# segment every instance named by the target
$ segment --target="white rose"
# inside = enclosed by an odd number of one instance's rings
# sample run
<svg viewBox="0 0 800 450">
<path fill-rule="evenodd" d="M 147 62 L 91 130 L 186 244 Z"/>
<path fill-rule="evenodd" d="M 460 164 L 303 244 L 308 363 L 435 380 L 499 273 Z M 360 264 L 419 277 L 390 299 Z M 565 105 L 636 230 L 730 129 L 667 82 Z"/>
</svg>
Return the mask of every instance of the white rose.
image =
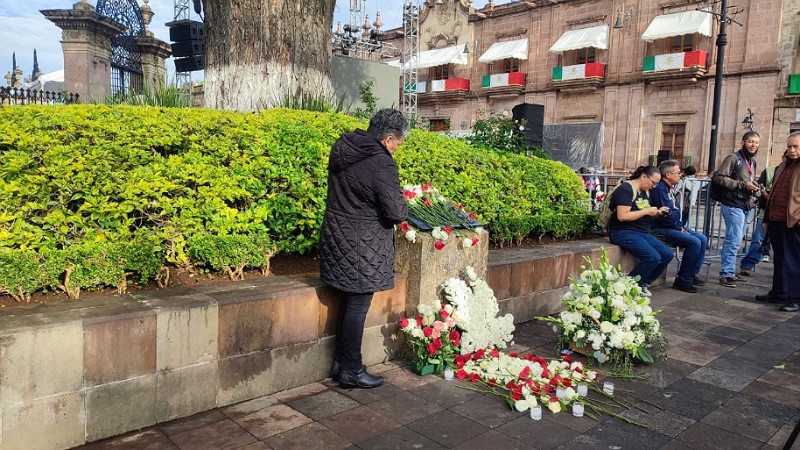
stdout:
<svg viewBox="0 0 800 450">
<path fill-rule="evenodd" d="M 614 329 L 614 325 L 607 321 L 603 321 L 600 325 L 600 328 L 603 333 L 611 333 Z"/>
<path fill-rule="evenodd" d="M 464 248 L 468 248 L 472 247 L 472 240 L 468 238 L 464 238 L 462 241 L 462 247 Z"/>
<path fill-rule="evenodd" d="M 582 339 L 586 336 L 586 332 L 583 330 L 579 330 L 576 334 L 576 339 Z"/>
<path fill-rule="evenodd" d="M 405 234 L 405 238 L 410 242 L 415 243 L 416 241 L 416 231 L 414 230 L 407 230 Z"/>
<path fill-rule="evenodd" d="M 517 411 L 522 412 L 527 410 L 530 406 L 528 402 L 529 401 L 522 399 L 524 400 L 519 400 L 515 402 L 514 406 Z"/>
<path fill-rule="evenodd" d="M 549 402 L 548 400 L 548 408 L 551 412 L 556 413 L 560 412 L 561 410 L 561 406 L 560 402 Z"/>
</svg>

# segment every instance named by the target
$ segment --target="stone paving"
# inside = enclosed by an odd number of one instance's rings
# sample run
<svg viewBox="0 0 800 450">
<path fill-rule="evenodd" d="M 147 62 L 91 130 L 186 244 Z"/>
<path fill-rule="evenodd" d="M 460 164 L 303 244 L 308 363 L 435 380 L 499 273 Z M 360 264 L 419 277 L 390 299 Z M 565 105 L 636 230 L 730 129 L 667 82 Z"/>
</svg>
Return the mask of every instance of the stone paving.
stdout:
<svg viewBox="0 0 800 450">
<path fill-rule="evenodd" d="M 573 448 L 622 449 L 781 449 L 800 418 L 800 314 L 779 312 L 776 305 L 754 302 L 754 295 L 769 291 L 772 264 L 760 264 L 750 282 L 735 289 L 721 287 L 716 280 L 718 265 L 711 265 L 709 282 L 696 294 L 688 294 L 663 286 L 653 290 L 652 304 L 663 311 L 660 318 L 669 338 L 668 359 L 635 369 L 645 379 L 633 381 L 614 380 L 619 397 L 637 405 L 622 414 L 649 427 L 639 427 L 605 415 L 596 420 L 546 412 L 542 421 L 532 421 L 527 414 L 510 410 L 503 399 L 459 388 L 457 381 L 446 382 L 437 376 L 417 377 L 399 359 L 369 368 L 386 377 L 387 384 L 372 390 L 346 390 L 327 380 L 86 445 L 86 449 L 338 449 L 342 448 L 397 449 L 457 448 L 462 449 L 569 449 Z M 542 356 L 555 356 L 555 334 L 542 322 L 527 322 L 516 327 L 514 352 L 530 351 Z M 800 450 L 800 439 L 791 449 Z"/>
</svg>

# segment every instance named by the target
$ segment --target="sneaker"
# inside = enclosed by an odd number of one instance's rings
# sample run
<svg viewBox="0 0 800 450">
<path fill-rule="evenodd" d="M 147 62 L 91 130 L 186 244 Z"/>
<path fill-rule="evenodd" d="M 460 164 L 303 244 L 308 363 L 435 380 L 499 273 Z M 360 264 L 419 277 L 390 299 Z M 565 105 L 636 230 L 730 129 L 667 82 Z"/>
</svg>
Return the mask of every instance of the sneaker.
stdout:
<svg viewBox="0 0 800 450">
<path fill-rule="evenodd" d="M 696 276 L 693 278 L 692 285 L 697 286 L 702 286 L 706 284 L 706 282 L 700 279 Z"/>
<path fill-rule="evenodd" d="M 673 289 L 679 290 L 684 292 L 693 293 L 698 293 L 698 288 L 692 285 L 692 283 L 685 282 L 676 278 L 672 286 Z"/>
<path fill-rule="evenodd" d="M 736 288 L 736 280 L 732 277 L 721 277 L 719 280 L 720 284 L 726 287 L 735 288 Z"/>
<path fill-rule="evenodd" d="M 764 255 L 761 259 L 761 262 L 768 263 L 770 262 L 770 257 L 768 255 Z"/>
<path fill-rule="evenodd" d="M 756 295 L 755 300 L 759 302 L 772 303 L 776 303 L 785 301 L 784 296 L 782 295 L 777 295 L 772 291 L 771 291 L 764 295 Z"/>
<path fill-rule="evenodd" d="M 647 297 L 651 297 L 652 295 L 652 294 L 648 288 L 647 286 L 641 286 L 642 295 Z"/>
<path fill-rule="evenodd" d="M 733 277 L 730 277 L 736 282 L 743 283 L 747 283 L 748 281 L 747 279 L 743 278 L 738 275 L 735 274 Z"/>
<path fill-rule="evenodd" d="M 752 274 L 752 272 L 753 268 L 741 268 L 739 274 L 739 275 L 744 276 L 750 277 Z"/>
<path fill-rule="evenodd" d="M 797 303 L 789 302 L 788 302 L 780 308 L 781 311 L 788 312 L 795 312 L 800 311 L 800 307 Z"/>
</svg>

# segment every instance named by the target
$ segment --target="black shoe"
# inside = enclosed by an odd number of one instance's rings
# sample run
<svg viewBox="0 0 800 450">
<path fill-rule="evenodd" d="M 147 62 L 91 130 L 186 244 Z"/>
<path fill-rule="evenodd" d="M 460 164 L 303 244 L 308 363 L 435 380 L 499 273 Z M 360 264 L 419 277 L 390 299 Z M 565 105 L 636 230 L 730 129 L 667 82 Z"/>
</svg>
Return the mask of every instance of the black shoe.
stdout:
<svg viewBox="0 0 800 450">
<path fill-rule="evenodd" d="M 688 283 L 678 279 L 676 279 L 673 284 L 671 288 L 690 293 L 697 293 L 698 291 L 697 287 L 693 286 L 692 283 Z"/>
<path fill-rule="evenodd" d="M 730 277 L 735 281 L 733 282 L 746 283 L 749 281 L 747 279 L 743 278 L 738 275 L 735 274 L 733 277 Z"/>
<path fill-rule="evenodd" d="M 719 280 L 720 284 L 726 287 L 735 288 L 736 288 L 736 281 L 734 278 L 730 277 L 721 277 Z"/>
<path fill-rule="evenodd" d="M 771 291 L 764 295 L 756 295 L 755 300 L 759 302 L 772 303 L 777 303 L 785 301 L 784 295 L 776 295 Z"/>
<path fill-rule="evenodd" d="M 338 361 L 334 361 L 331 368 L 330 373 L 331 378 L 335 381 L 338 381 L 341 369 L 341 365 Z"/>
<path fill-rule="evenodd" d="M 748 277 L 752 276 L 752 267 L 751 269 L 741 268 L 739 274 L 739 275 Z"/>
<path fill-rule="evenodd" d="M 344 388 L 372 388 L 380 386 L 384 383 L 384 378 L 380 376 L 374 376 L 368 373 L 363 366 L 358 371 L 346 370 L 341 370 L 339 376 L 340 385 Z"/>
<path fill-rule="evenodd" d="M 695 276 L 691 284 L 694 286 L 702 286 L 706 284 L 706 282 L 700 279 L 696 276 Z"/>
<path fill-rule="evenodd" d="M 781 311 L 788 312 L 795 312 L 800 311 L 800 307 L 797 303 L 789 302 L 788 302 L 780 308 Z"/>
</svg>

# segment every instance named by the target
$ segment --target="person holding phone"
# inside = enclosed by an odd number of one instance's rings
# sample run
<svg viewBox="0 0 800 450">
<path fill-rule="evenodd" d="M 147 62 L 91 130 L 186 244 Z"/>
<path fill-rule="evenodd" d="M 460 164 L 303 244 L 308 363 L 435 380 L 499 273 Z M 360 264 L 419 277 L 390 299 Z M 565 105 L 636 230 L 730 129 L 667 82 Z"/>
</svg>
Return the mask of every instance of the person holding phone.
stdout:
<svg viewBox="0 0 800 450">
<path fill-rule="evenodd" d="M 666 208 L 659 209 L 650 204 L 648 192 L 661 181 L 661 175 L 655 166 L 639 166 L 627 180 L 613 191 L 609 205 L 612 212 L 609 222 L 608 229 L 610 242 L 631 253 L 638 261 L 629 275 L 639 278 L 638 282 L 644 295 L 650 296 L 649 286 L 666 268 L 673 257 L 672 250 L 651 234 L 653 219 L 669 212 Z"/>
<path fill-rule="evenodd" d="M 675 200 L 675 188 L 682 176 L 678 160 L 665 160 L 659 166 L 661 180 L 652 190 L 650 196 L 651 205 L 661 208 L 666 208 L 666 213 L 656 219 L 653 230 L 653 234 L 662 241 L 669 245 L 683 249 L 683 255 L 677 275 L 672 286 L 675 289 L 694 294 L 698 291 L 697 287 L 706 284 L 697 277 L 703 263 L 708 241 L 706 236 L 682 224 L 681 217 L 681 211 Z"/>
</svg>

